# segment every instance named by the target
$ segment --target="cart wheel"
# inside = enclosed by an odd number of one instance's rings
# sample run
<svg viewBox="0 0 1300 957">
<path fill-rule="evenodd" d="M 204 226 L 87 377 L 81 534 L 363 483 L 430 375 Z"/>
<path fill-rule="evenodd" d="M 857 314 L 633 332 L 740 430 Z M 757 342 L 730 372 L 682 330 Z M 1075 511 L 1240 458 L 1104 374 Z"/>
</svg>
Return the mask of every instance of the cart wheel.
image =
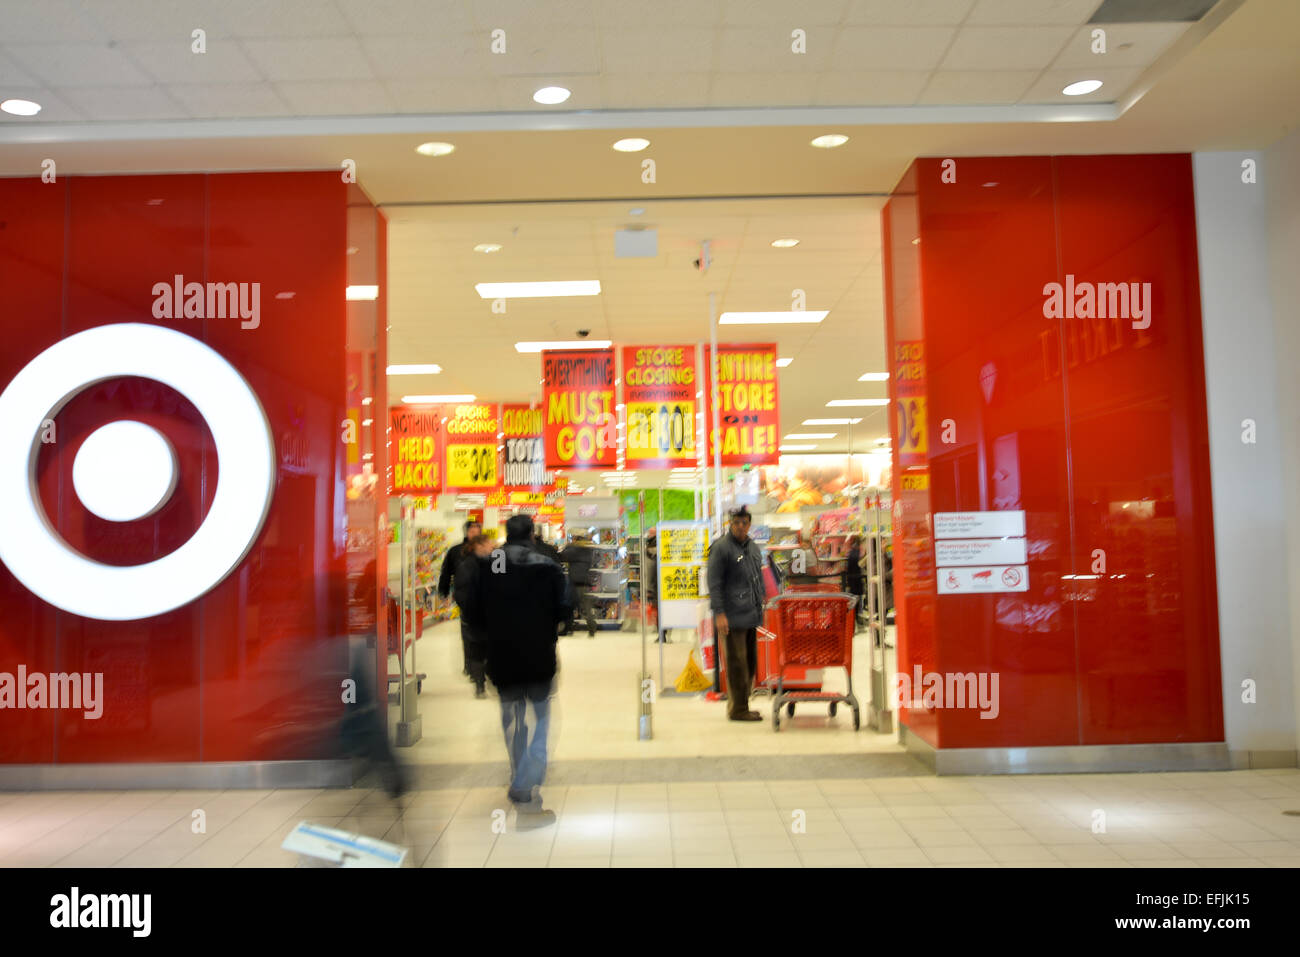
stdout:
<svg viewBox="0 0 1300 957">
<path fill-rule="evenodd" d="M 793 717 L 795 710 L 795 703 L 791 702 L 787 704 L 787 716 Z"/>
<path fill-rule="evenodd" d="M 855 708 L 853 710 L 853 726 L 855 731 L 859 730 L 860 726 L 860 714 L 859 709 Z"/>
<path fill-rule="evenodd" d="M 417 695 L 422 693 L 422 680 L 417 680 Z"/>
<path fill-rule="evenodd" d="M 832 701 L 829 706 L 829 713 L 831 717 L 835 717 L 837 710 L 837 706 L 838 702 Z"/>
<path fill-rule="evenodd" d="M 774 731 L 779 732 L 780 728 L 780 707 L 778 703 L 773 710 L 772 722 Z"/>
</svg>

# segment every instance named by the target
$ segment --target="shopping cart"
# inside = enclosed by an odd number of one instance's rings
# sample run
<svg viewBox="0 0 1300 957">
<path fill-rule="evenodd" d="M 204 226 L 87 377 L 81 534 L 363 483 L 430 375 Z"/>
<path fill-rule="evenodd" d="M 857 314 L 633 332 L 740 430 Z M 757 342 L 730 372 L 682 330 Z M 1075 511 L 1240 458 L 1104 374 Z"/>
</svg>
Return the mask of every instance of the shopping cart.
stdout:
<svg viewBox="0 0 1300 957">
<path fill-rule="evenodd" d="M 768 607 L 774 611 L 777 666 L 776 687 L 773 697 L 773 728 L 779 732 L 781 708 L 785 707 L 789 716 L 794 716 L 796 703 L 803 701 L 823 701 L 829 703 L 829 715 L 835 716 L 839 702 L 846 702 L 852 709 L 854 730 L 860 728 L 860 707 L 852 688 L 852 652 L 853 648 L 855 596 L 843 593 L 796 593 L 783 594 L 772 600 Z M 843 667 L 847 673 L 848 687 L 847 694 L 825 692 L 821 684 L 811 688 L 805 683 L 796 688 L 787 687 L 787 675 L 793 676 L 800 669 L 824 669 L 830 667 Z"/>
<path fill-rule="evenodd" d="M 423 609 L 406 609 L 404 623 L 399 612 L 399 602 L 391 597 L 387 603 L 388 628 L 387 633 L 387 651 L 389 655 L 408 656 L 414 672 L 415 641 L 423 635 L 424 615 Z M 401 685 L 401 673 L 388 673 L 388 691 L 391 700 L 394 692 L 394 685 Z M 427 676 L 425 673 L 413 673 L 417 683 L 417 694 L 422 693 L 422 685 Z M 403 642 L 402 635 L 407 636 Z"/>
</svg>

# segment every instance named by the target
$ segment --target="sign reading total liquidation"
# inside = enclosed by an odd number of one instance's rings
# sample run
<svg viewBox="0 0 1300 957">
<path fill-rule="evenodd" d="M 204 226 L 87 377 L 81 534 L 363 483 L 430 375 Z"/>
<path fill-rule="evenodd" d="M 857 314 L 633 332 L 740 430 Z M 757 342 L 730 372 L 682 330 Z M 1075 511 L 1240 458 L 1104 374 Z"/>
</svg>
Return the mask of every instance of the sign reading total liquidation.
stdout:
<svg viewBox="0 0 1300 957">
<path fill-rule="evenodd" d="M 447 491 L 472 491 L 479 492 L 498 486 L 497 452 L 499 425 L 496 404 L 479 404 L 455 405 L 444 426 L 446 449 L 446 465 L 445 486 Z"/>
<path fill-rule="evenodd" d="M 389 439 L 392 470 L 388 493 L 398 495 L 437 495 L 442 489 L 440 469 L 442 428 L 441 424 L 442 414 L 440 407 L 427 406 L 423 407 L 396 406 L 389 409 Z"/>
<path fill-rule="evenodd" d="M 541 494 L 554 488 L 555 482 L 554 472 L 546 469 L 544 417 L 543 409 L 523 404 L 505 404 L 502 413 L 502 429 L 505 448 L 505 464 L 502 484 L 507 489 Z M 511 496 L 510 503 L 517 503 L 515 497 Z M 542 504 L 530 501 L 526 504 Z"/>
<path fill-rule="evenodd" d="M 545 420 L 545 463 L 548 468 L 612 467 L 616 464 L 617 438 L 617 420 L 615 414 L 615 354 L 613 349 L 546 351 L 542 353 Z"/>
<path fill-rule="evenodd" d="M 624 401 L 626 405 L 627 438 L 626 455 L 628 462 L 647 469 L 692 466 L 696 464 L 695 431 L 696 394 L 699 389 L 695 366 L 695 350 L 693 346 L 629 347 L 623 349 Z"/>
<path fill-rule="evenodd" d="M 776 364 L 777 348 L 775 344 L 719 344 L 716 362 L 711 363 L 718 386 L 720 431 L 714 431 L 711 407 L 706 415 L 706 427 L 711 437 L 708 455 L 712 457 L 714 444 L 720 445 L 722 466 L 759 465 L 775 465 L 779 463 L 779 407 Z M 712 386 L 706 392 L 706 406 L 712 403 Z"/>
</svg>

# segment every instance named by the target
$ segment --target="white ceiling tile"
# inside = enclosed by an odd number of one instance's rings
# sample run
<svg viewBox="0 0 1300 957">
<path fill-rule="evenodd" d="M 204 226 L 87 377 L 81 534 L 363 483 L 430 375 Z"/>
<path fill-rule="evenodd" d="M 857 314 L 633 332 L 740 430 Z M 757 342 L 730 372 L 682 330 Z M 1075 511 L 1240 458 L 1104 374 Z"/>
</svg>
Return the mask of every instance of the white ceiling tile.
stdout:
<svg viewBox="0 0 1300 957">
<path fill-rule="evenodd" d="M 0 51 L 0 87 L 33 86 L 38 86 L 39 82 L 36 78 L 26 71 L 12 58 Z"/>
<path fill-rule="evenodd" d="M 510 31 L 511 27 L 527 24 L 541 25 L 549 27 L 570 26 L 592 26 L 594 18 L 594 9 L 610 0 L 547 0 L 543 3 L 526 0 L 473 0 L 470 4 L 474 19 L 480 29 L 488 30 L 500 28 Z"/>
<path fill-rule="evenodd" d="M 962 22 L 973 5 L 974 0 L 897 0 L 853 0 L 844 20 L 846 24 L 886 25 L 893 26 L 955 26 Z"/>
<path fill-rule="evenodd" d="M 1040 71 L 991 71 L 936 71 L 917 102 L 924 104 L 937 105 L 967 105 L 972 104 L 995 105 L 1015 104 L 1038 76 Z"/>
<path fill-rule="evenodd" d="M 600 27 L 617 29 L 640 26 L 664 27 L 671 26 L 698 26 L 702 28 L 714 26 L 721 22 L 723 5 L 719 3 L 701 3 L 697 0 L 657 0 L 653 3 L 635 2 L 601 2 L 594 5 L 594 22 Z"/>
<path fill-rule="evenodd" d="M 496 82 L 476 79 L 462 79 L 447 77 L 435 77 L 425 81 L 391 80 L 384 82 L 399 113 L 431 113 L 492 112 L 500 109 Z"/>
<path fill-rule="evenodd" d="M 358 40 L 348 37 L 344 38 L 290 39 L 255 39 L 241 41 L 246 53 L 263 75 L 273 82 L 343 79 L 373 79 L 371 67 Z"/>
<path fill-rule="evenodd" d="M 232 117 L 287 116 L 292 112 L 286 103 L 272 87 L 266 84 L 199 84 L 195 85 L 177 84 L 169 87 L 168 92 L 174 97 L 195 117 Z"/>
<path fill-rule="evenodd" d="M 193 53 L 188 39 L 166 41 L 129 41 L 122 43 L 121 48 L 132 57 L 142 70 L 158 81 L 168 83 L 224 83 L 261 81 L 262 75 L 244 53 L 238 41 L 219 38 L 210 38 L 203 54 Z"/>
<path fill-rule="evenodd" d="M 188 111 L 160 87 L 136 87 L 116 88 L 104 86 L 83 88 L 71 88 L 60 91 L 68 100 L 94 121 L 125 121 L 179 119 L 189 117 Z"/>
<path fill-rule="evenodd" d="M 911 105 L 916 101 L 931 74 L 927 71 L 865 71 L 859 72 L 837 71 L 822 74 L 818 79 L 813 102 L 820 106 L 872 106 Z"/>
<path fill-rule="evenodd" d="M 1152 63 L 1189 28 L 1188 23 L 1158 23 L 1154 24 L 1120 24 L 1102 27 L 1105 31 L 1106 54 L 1092 53 L 1092 31 L 1097 28 L 1091 25 L 1079 29 L 1053 63 L 1052 68 L 1106 68 L 1146 67 Z"/>
<path fill-rule="evenodd" d="M 713 31 L 691 27 L 608 30 L 601 35 L 602 68 L 606 75 L 685 72 L 690 73 L 707 73 L 711 69 L 715 37 Z"/>
<path fill-rule="evenodd" d="M 936 67 L 953 39 L 954 29 L 946 27 L 845 27 L 838 32 L 830 68 L 841 71 L 890 70 L 920 70 Z"/>
<path fill-rule="evenodd" d="M 600 68 L 599 47 L 596 30 L 590 26 L 571 26 L 557 27 L 547 25 L 528 28 L 513 28 L 506 32 L 506 54 L 490 54 L 486 35 L 474 38 L 487 55 L 486 68 L 490 73 L 500 76 L 518 76 L 548 73 L 557 74 L 596 74 Z"/>
<path fill-rule="evenodd" d="M 431 39 L 416 37 L 368 37 L 361 40 L 361 45 L 377 77 L 383 79 L 406 80 L 440 77 L 471 78 L 488 76 L 489 62 L 495 58 L 490 52 L 486 38 L 472 33 L 447 33 Z"/>
<path fill-rule="evenodd" d="M 334 0 L 356 34 L 363 37 L 378 36 L 422 36 L 466 33 L 475 31 L 475 24 L 471 14 L 472 0 Z"/>
<path fill-rule="evenodd" d="M 722 73 L 714 76 L 710 92 L 710 106 L 719 107 L 794 106 L 811 102 L 817 77 L 810 73 L 773 73 L 752 74 L 738 73 Z"/>
<path fill-rule="evenodd" d="M 1102 0 L 978 0 L 966 22 L 971 25 L 1010 25 L 1014 26 L 1034 24 L 1053 25 L 1076 25 L 1086 23 L 1101 4 Z"/>
<path fill-rule="evenodd" d="M 70 43 L 66 44 L 41 44 L 25 45 L 20 48 L 8 48 L 8 54 L 27 71 L 47 85 L 55 88 L 102 85 L 125 86 L 135 85 L 146 86 L 151 84 L 151 78 L 139 69 L 124 52 L 99 44 Z"/>
<path fill-rule="evenodd" d="M 1016 70 L 1045 68 L 1059 53 L 1073 32 L 1069 27 L 1036 26 L 1032 27 L 963 27 L 940 65 L 943 70 Z"/>
<path fill-rule="evenodd" d="M 394 111 L 394 104 L 383 84 L 377 81 L 353 80 L 330 80 L 280 83 L 276 86 L 282 97 L 291 107 L 295 115 L 338 115 L 380 113 L 390 113 Z"/>
<path fill-rule="evenodd" d="M 87 15 L 86 21 L 100 26 L 102 39 L 122 40 L 164 40 L 182 43 L 188 48 L 194 29 L 204 29 L 208 40 L 228 34 L 219 5 L 171 0 L 82 0 Z"/>
<path fill-rule="evenodd" d="M 779 28 L 741 27 L 726 27 L 717 40 L 715 70 L 721 73 L 805 72 L 826 69 L 830 63 L 837 31 L 829 27 L 809 27 L 806 31 L 806 53 L 793 53 L 790 31 Z"/>
<path fill-rule="evenodd" d="M 643 109 L 667 107 L 684 108 L 696 108 L 708 106 L 710 75 L 704 72 L 682 73 L 647 73 L 637 76 L 605 75 L 601 78 L 605 109 Z"/>
<path fill-rule="evenodd" d="M 198 6 L 208 10 L 223 23 L 230 35 L 242 38 L 287 38 L 348 36 L 353 33 L 351 25 L 331 0 L 214 0 L 199 0 Z"/>
<path fill-rule="evenodd" d="M 784 27 L 787 37 L 794 28 L 806 29 L 810 26 L 832 26 L 840 23 L 850 4 L 850 0 L 800 0 L 796 5 L 782 0 L 726 0 L 722 22 L 729 25 L 774 25 Z"/>
<path fill-rule="evenodd" d="M 1121 97 L 1143 72 L 1139 68 L 1112 70 L 1087 70 L 1087 77 L 1081 77 L 1079 70 L 1046 70 L 1021 99 L 1021 103 L 1067 103 L 1112 102 Z M 1103 80 L 1103 86 L 1095 92 L 1081 96 L 1066 96 L 1061 91 L 1067 85 L 1082 78 Z"/>
<path fill-rule="evenodd" d="M 10 44 L 23 43 L 46 43 L 103 42 L 107 40 L 99 24 L 85 12 L 85 8 L 74 0 L 41 0 L 41 2 L 8 2 L 4 4 L 2 15 L 3 31 L 0 35 L 0 41 Z"/>
</svg>

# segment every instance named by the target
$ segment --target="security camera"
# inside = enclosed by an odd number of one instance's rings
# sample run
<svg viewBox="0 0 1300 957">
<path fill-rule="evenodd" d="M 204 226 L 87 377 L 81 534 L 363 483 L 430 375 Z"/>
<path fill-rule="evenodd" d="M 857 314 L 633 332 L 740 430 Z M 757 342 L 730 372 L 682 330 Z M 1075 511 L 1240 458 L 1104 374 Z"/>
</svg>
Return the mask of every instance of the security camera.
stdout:
<svg viewBox="0 0 1300 957">
<path fill-rule="evenodd" d="M 576 331 L 578 336 L 584 338 L 588 337 L 590 334 L 590 330 L 586 329 L 580 329 Z"/>
</svg>

